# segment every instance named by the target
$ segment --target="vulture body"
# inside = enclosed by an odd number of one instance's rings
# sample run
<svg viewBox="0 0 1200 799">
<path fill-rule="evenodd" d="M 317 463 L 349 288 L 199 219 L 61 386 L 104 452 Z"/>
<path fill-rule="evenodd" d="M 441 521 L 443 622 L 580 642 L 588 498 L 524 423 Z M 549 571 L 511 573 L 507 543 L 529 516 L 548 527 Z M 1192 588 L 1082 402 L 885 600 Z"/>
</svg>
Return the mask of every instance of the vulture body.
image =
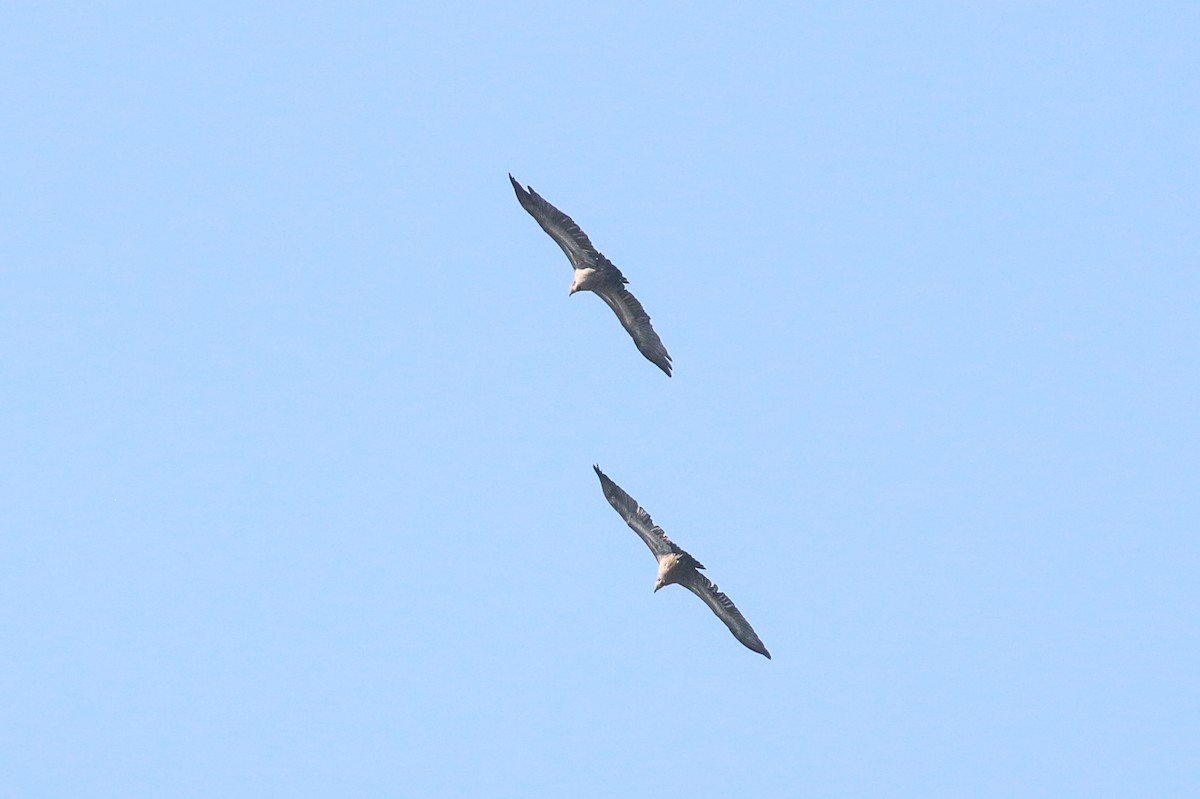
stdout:
<svg viewBox="0 0 1200 799">
<path fill-rule="evenodd" d="M 612 309 L 643 355 L 670 376 L 672 372 L 671 358 L 661 340 L 651 325 L 650 318 L 637 298 L 625 288 L 627 280 L 618 268 L 593 246 L 588 237 L 572 219 L 538 194 L 531 187 L 525 188 L 509 173 L 510 180 L 521 205 L 562 249 L 574 269 L 574 277 L 569 294 L 579 291 L 593 291 Z"/>
<path fill-rule="evenodd" d="M 731 600 L 700 572 L 705 567 L 689 554 L 672 542 L 638 503 L 602 472 L 598 466 L 594 466 L 606 499 L 629 526 L 647 545 L 658 561 L 658 573 L 654 591 L 673 583 L 681 585 L 699 597 L 729 629 L 736 639 L 748 648 L 770 659 L 771 655 L 753 629 Z"/>
</svg>

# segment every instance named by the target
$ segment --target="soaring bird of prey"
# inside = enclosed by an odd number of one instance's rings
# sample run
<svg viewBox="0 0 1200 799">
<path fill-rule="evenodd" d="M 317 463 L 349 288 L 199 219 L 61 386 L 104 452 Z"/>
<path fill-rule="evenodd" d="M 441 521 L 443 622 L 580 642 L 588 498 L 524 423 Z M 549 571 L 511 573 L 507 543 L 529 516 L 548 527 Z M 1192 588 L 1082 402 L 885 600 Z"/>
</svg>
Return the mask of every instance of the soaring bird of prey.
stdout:
<svg viewBox="0 0 1200 799">
<path fill-rule="evenodd" d="M 539 195 L 531 188 L 525 189 L 509 174 L 510 180 L 521 205 L 564 251 L 574 269 L 574 277 L 569 294 L 579 291 L 593 291 L 610 306 L 643 355 L 670 376 L 672 372 L 671 358 L 651 324 L 650 318 L 638 300 L 624 286 L 628 282 L 619 269 L 592 245 L 588 237 L 572 219 Z"/>
<path fill-rule="evenodd" d="M 770 654 L 751 626 L 728 597 L 698 571 L 706 568 L 689 554 L 673 543 L 640 505 L 601 471 L 598 466 L 594 466 L 606 499 L 631 528 L 647 545 L 658 561 L 658 574 L 654 588 L 655 593 L 666 584 L 677 583 L 694 593 L 721 619 L 739 641 L 748 648 L 770 659 Z"/>
</svg>

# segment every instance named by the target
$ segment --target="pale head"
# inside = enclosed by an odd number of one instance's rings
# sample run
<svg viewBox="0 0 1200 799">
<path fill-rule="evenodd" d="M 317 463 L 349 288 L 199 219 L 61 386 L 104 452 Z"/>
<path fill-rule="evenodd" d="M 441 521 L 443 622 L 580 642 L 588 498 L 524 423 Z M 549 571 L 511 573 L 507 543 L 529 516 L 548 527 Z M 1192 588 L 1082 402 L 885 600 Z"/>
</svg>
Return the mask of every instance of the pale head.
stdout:
<svg viewBox="0 0 1200 799">
<path fill-rule="evenodd" d="M 682 560 L 679 554 L 671 553 L 661 557 L 658 562 L 659 567 L 654 589 L 655 592 L 667 585 L 673 583 L 678 582 L 679 572 L 678 568 Z"/>
<path fill-rule="evenodd" d="M 586 267 L 575 270 L 569 295 L 585 290 L 592 290 L 598 282 L 597 278 L 597 272 L 594 268 Z"/>
</svg>

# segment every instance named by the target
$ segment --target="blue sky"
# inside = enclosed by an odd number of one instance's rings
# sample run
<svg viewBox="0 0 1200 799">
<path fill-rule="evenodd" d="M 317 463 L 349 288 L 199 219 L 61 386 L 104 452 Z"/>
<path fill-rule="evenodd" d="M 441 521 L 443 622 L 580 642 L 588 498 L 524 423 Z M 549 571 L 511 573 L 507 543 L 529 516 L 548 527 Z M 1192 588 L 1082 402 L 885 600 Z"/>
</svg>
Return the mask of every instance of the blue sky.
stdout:
<svg viewBox="0 0 1200 799">
<path fill-rule="evenodd" d="M 757 4 L 753 10 L 679 3 L 333 4 L 18 4 L 0 31 L 1 276 L 0 459 L 0 794 L 17 797 L 645 797 L 665 795 L 875 797 L 1194 797 L 1200 789 L 1200 419 L 1200 233 L 1200 8 L 1194 5 L 996 2 Z M 512 196 L 508 171 L 572 215 L 627 276 L 675 360 L 671 380 L 642 358 L 600 300 L 568 295 L 568 263 Z M 600 495 L 593 462 L 632 494 L 738 604 L 774 655 L 770 662 L 742 648 L 693 596 L 676 587 L 652 595 L 654 560 Z"/>
</svg>

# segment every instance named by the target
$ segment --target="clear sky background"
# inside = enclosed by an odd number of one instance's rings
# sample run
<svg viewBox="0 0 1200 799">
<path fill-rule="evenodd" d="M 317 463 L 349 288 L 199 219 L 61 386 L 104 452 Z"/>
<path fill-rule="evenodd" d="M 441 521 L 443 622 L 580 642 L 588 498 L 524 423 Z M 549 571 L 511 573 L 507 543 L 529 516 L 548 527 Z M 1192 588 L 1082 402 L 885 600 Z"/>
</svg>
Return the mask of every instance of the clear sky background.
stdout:
<svg viewBox="0 0 1200 799">
<path fill-rule="evenodd" d="M 1200 791 L 1200 8 L 1195 2 L 1114 4 L 998 1 L 924 3 L 112 3 L 8 4 L 0 31 L 0 381 L 0 795 L 15 797 L 1053 797 L 1196 797 Z M 515 201 L 508 171 L 571 215 L 629 278 L 676 362 L 671 380 L 642 358 L 599 298 L 566 294 L 572 276 L 562 253 Z M 653 595 L 654 559 L 602 498 L 593 462 L 631 493 L 737 603 L 775 656 L 769 661 L 741 647 L 699 600 L 676 586 Z"/>
</svg>

